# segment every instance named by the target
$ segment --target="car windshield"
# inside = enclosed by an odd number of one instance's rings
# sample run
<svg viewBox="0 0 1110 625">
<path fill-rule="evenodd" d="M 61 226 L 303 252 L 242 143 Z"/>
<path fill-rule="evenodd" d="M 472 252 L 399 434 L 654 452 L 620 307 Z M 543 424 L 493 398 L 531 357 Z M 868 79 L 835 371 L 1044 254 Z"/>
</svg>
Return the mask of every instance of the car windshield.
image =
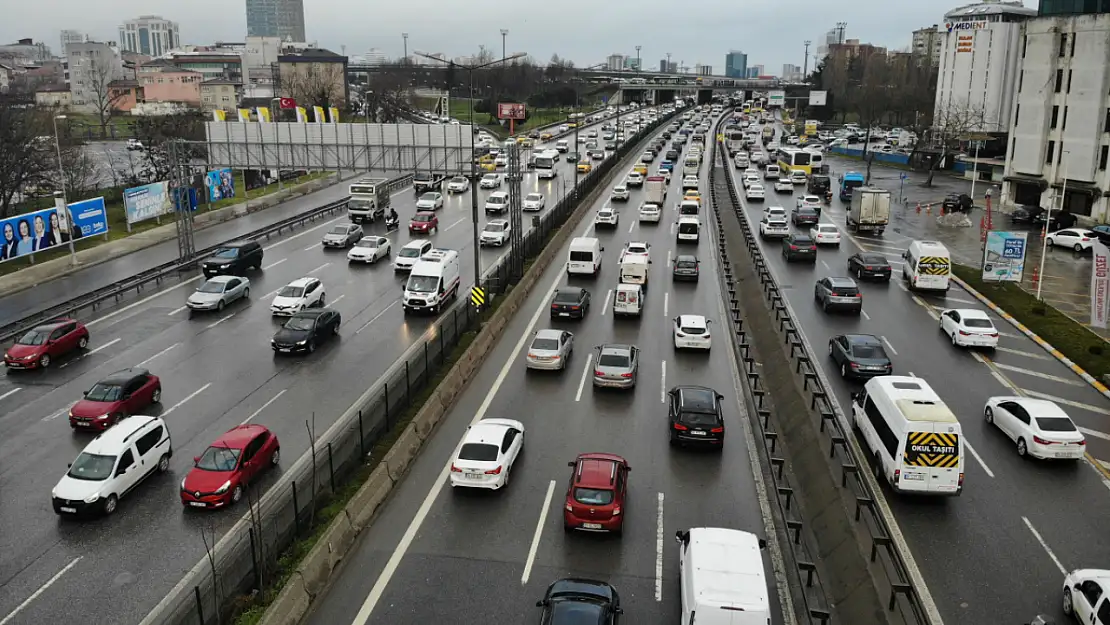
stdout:
<svg viewBox="0 0 1110 625">
<path fill-rule="evenodd" d="M 50 334 L 50 330 L 43 330 L 35 329 L 28 332 L 19 339 L 16 343 L 23 345 L 38 346 L 44 344 Z"/>
<path fill-rule="evenodd" d="M 400 257 L 411 258 L 420 256 L 420 249 L 412 247 L 406 247 L 402 248 L 398 254 Z"/>
<path fill-rule="evenodd" d="M 862 255 L 860 258 L 864 263 L 872 265 L 885 265 L 888 263 L 884 257 L 876 255 Z"/>
<path fill-rule="evenodd" d="M 833 233 L 837 233 L 838 229 L 834 226 L 829 225 L 827 226 L 819 226 L 818 228 L 819 232 L 827 234 Z"/>
<path fill-rule="evenodd" d="M 201 285 L 197 290 L 197 292 L 204 293 L 223 293 L 226 282 L 213 281 L 209 281 Z"/>
<path fill-rule="evenodd" d="M 1078 430 L 1073 422 L 1067 417 L 1038 417 L 1036 420 L 1037 425 L 1042 431 L 1051 432 L 1070 432 Z"/>
<path fill-rule="evenodd" d="M 498 177 L 495 175 L 487 175 L 483 177 L 483 180 L 490 181 L 497 181 Z"/>
<path fill-rule="evenodd" d="M 544 198 L 541 194 L 531 193 L 533 194 L 528 194 L 525 199 L 528 201 L 538 201 Z"/>
<path fill-rule="evenodd" d="M 581 504 L 598 506 L 611 504 L 614 500 L 614 492 L 611 490 L 603 489 L 581 488 L 575 488 L 574 495 L 574 500 Z"/>
<path fill-rule="evenodd" d="M 295 316 L 288 320 L 283 327 L 288 330 L 299 331 L 307 331 L 313 329 L 315 322 L 315 317 L 299 317 Z"/>
<path fill-rule="evenodd" d="M 466 179 L 462 177 L 456 177 L 451 180 L 452 183 L 457 184 L 464 184 L 466 183 Z"/>
<path fill-rule="evenodd" d="M 487 204 L 501 204 L 506 202 L 508 198 L 494 195 L 487 198 Z"/>
<path fill-rule="evenodd" d="M 993 329 L 993 324 L 989 319 L 975 318 L 964 318 L 964 325 L 970 328 Z"/>
<path fill-rule="evenodd" d="M 505 227 L 504 224 L 491 223 L 484 226 L 484 231 L 489 232 L 496 233 L 504 231 Z"/>
<path fill-rule="evenodd" d="M 579 302 L 580 294 L 576 291 L 557 291 L 557 292 L 554 298 L 554 302 L 564 304 L 576 304 Z"/>
<path fill-rule="evenodd" d="M 330 230 L 329 234 L 340 235 L 346 235 L 348 231 L 346 226 L 335 226 Z"/>
<path fill-rule="evenodd" d="M 362 247 L 373 248 L 378 246 L 377 239 L 373 237 L 363 237 L 358 243 L 358 247 Z"/>
<path fill-rule="evenodd" d="M 284 297 L 299 298 L 303 296 L 305 291 L 304 287 L 288 285 L 280 290 L 277 295 L 279 297 Z"/>
<path fill-rule="evenodd" d="M 413 222 L 429 222 L 433 219 L 431 215 L 422 214 L 418 214 L 413 217 Z"/>
<path fill-rule="evenodd" d="M 866 359 L 877 359 L 886 360 L 888 358 L 883 347 L 876 345 L 864 344 L 866 345 L 856 345 L 852 346 L 852 354 L 855 358 Z"/>
<path fill-rule="evenodd" d="M 122 395 L 122 386 L 100 382 L 94 385 L 84 397 L 90 401 L 103 402 L 111 402 L 119 400 Z"/>
<path fill-rule="evenodd" d="M 628 368 L 630 359 L 628 355 L 619 353 L 602 353 L 598 360 L 598 366 L 607 367 Z"/>
<path fill-rule="evenodd" d="M 439 283 L 439 277 L 435 276 L 411 276 L 405 288 L 409 291 L 421 293 L 430 293 L 435 291 Z"/>
<path fill-rule="evenodd" d="M 207 471 L 225 472 L 234 470 L 237 465 L 241 450 L 215 446 L 209 446 L 196 462 L 196 468 Z"/>
<path fill-rule="evenodd" d="M 436 198 L 436 194 L 434 193 L 429 192 L 422 195 L 420 199 L 423 200 L 430 201 L 434 201 Z"/>
<path fill-rule="evenodd" d="M 530 348 L 537 350 L 552 351 L 558 350 L 559 344 L 558 339 L 552 338 L 535 338 Z"/>
<path fill-rule="evenodd" d="M 237 257 L 239 249 L 235 248 L 223 248 L 216 251 L 213 255 L 214 258 L 229 259 L 233 259 Z"/>
<path fill-rule="evenodd" d="M 71 478 L 90 481 L 103 481 L 111 476 L 116 462 L 117 456 L 90 454 L 83 451 L 71 465 L 67 474 Z"/>
<path fill-rule="evenodd" d="M 461 460 L 491 462 L 498 459 L 499 446 L 495 445 L 483 443 L 465 443 L 460 450 L 458 459 Z"/>
</svg>

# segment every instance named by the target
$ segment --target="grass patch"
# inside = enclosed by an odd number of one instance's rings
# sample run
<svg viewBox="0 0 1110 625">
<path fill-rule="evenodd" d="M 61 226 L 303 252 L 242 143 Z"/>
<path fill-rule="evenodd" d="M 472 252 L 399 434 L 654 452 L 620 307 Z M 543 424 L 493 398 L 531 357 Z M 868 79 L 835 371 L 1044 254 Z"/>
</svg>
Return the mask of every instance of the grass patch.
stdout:
<svg viewBox="0 0 1110 625">
<path fill-rule="evenodd" d="M 952 272 L 1042 338 L 1091 375 L 1101 380 L 1103 375 L 1110 374 L 1110 344 L 1084 326 L 1052 307 L 1039 301 L 1031 294 L 1012 283 L 984 283 L 981 279 L 981 269 L 960 265 L 954 265 Z"/>
</svg>

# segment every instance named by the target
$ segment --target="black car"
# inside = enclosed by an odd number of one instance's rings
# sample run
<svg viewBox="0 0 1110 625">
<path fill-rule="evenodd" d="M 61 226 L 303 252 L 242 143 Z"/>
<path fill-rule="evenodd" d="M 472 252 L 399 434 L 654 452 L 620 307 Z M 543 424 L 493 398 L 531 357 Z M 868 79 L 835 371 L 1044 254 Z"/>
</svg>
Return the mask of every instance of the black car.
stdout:
<svg viewBox="0 0 1110 625">
<path fill-rule="evenodd" d="M 676 149 L 672 149 L 667 151 L 665 155 L 665 159 L 674 162 L 678 160 L 679 155 L 679 151 Z"/>
<path fill-rule="evenodd" d="M 885 350 L 881 340 L 877 337 L 870 335 L 847 334 L 833 337 L 829 342 L 829 355 L 839 368 L 843 378 L 865 379 L 876 376 L 892 375 L 893 371 L 892 363 Z"/>
<path fill-rule="evenodd" d="M 721 401 L 724 397 L 712 388 L 699 386 L 676 386 L 668 392 L 668 428 L 671 445 L 692 444 L 700 444 L 722 449 L 725 435 L 725 428 L 722 413 Z"/>
<path fill-rule="evenodd" d="M 688 280 L 696 282 L 699 280 L 700 268 L 700 262 L 695 255 L 683 255 L 675 256 L 672 267 L 672 277 L 673 281 Z"/>
<path fill-rule="evenodd" d="M 831 189 L 831 181 L 829 176 L 825 175 L 816 174 L 811 176 L 807 182 L 807 193 L 822 196 Z"/>
<path fill-rule="evenodd" d="M 341 321 L 340 312 L 327 308 L 302 311 L 294 314 L 273 337 L 271 344 L 275 353 L 314 352 L 319 343 L 331 337 L 338 335 Z"/>
<path fill-rule="evenodd" d="M 1017 224 L 1020 223 L 1034 225 L 1038 223 L 1043 224 L 1045 220 L 1045 212 L 1042 208 L 1035 206 L 1022 205 L 1017 207 L 1009 216 L 1011 223 Z"/>
<path fill-rule="evenodd" d="M 973 203 L 970 197 L 966 194 L 950 193 L 944 198 L 942 205 L 942 212 L 947 213 L 957 211 L 966 211 L 971 209 Z"/>
<path fill-rule="evenodd" d="M 623 610 L 620 606 L 620 598 L 616 589 L 606 582 L 579 578 L 565 578 L 556 581 L 550 585 L 543 599 L 537 602 L 537 607 L 543 608 L 540 625 L 616 625 Z"/>
<path fill-rule="evenodd" d="M 662 138 L 665 140 L 670 140 L 672 136 L 672 132 L 666 131 L 662 133 Z"/>
<path fill-rule="evenodd" d="M 792 223 L 796 226 L 814 225 L 818 223 L 820 219 L 820 214 L 814 209 L 810 207 L 797 207 L 792 210 L 791 217 Z"/>
<path fill-rule="evenodd" d="M 263 249 L 258 241 L 236 241 L 224 245 L 215 250 L 212 256 L 200 263 L 205 277 L 211 277 L 215 275 L 243 275 L 249 268 L 260 269 L 262 265 Z"/>
<path fill-rule="evenodd" d="M 849 273 L 855 276 L 857 280 L 872 279 L 880 281 L 889 281 L 892 274 L 891 266 L 885 257 L 879 254 L 871 253 L 858 253 L 851 256 L 848 260 L 847 265 Z"/>
<path fill-rule="evenodd" d="M 787 262 L 790 262 L 797 259 L 803 259 L 809 262 L 815 263 L 817 259 L 817 248 L 816 243 L 813 238 L 808 235 L 800 234 L 791 234 L 783 239 L 782 246 L 782 253 Z"/>
<path fill-rule="evenodd" d="M 584 288 L 562 288 L 557 290 L 552 300 L 550 311 L 550 317 L 555 318 L 565 317 L 582 319 L 589 310 L 591 296 L 589 291 Z"/>
</svg>

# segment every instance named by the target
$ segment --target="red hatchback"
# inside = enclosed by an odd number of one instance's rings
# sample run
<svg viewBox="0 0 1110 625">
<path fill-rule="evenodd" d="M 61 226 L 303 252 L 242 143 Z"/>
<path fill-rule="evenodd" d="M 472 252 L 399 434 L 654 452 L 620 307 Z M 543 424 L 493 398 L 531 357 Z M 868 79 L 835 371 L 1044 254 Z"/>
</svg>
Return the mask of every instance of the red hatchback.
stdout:
<svg viewBox="0 0 1110 625">
<path fill-rule="evenodd" d="M 623 528 L 623 506 L 626 494 L 628 474 L 630 469 L 626 460 L 614 454 L 598 453 L 580 454 L 576 460 L 568 463 L 573 471 L 566 496 L 564 510 L 564 529 L 568 531 L 579 529 L 591 531 L 605 531 L 620 533 Z"/>
<path fill-rule="evenodd" d="M 76 403 L 71 409 L 69 415 L 70 426 L 75 429 L 103 431 L 127 417 L 136 414 L 142 414 L 148 406 L 160 403 L 162 390 L 159 378 L 143 368 L 133 368 L 114 373 L 98 382 L 89 390 L 84 393 L 84 398 Z"/>
<path fill-rule="evenodd" d="M 231 429 L 211 444 L 202 455 L 194 458 L 194 466 L 182 481 L 180 493 L 182 504 L 188 507 L 207 508 L 220 508 L 238 502 L 242 497 L 246 486 L 263 471 L 278 464 L 280 457 L 280 445 L 277 437 L 264 426 L 252 424 L 244 424 Z"/>
<path fill-rule="evenodd" d="M 409 228 L 409 232 L 414 234 L 419 233 L 423 234 L 432 233 L 436 231 L 438 227 L 438 218 L 434 212 L 426 211 L 421 211 L 416 213 L 410 222 Z"/>
<path fill-rule="evenodd" d="M 82 323 L 71 319 L 62 319 L 51 323 L 38 326 L 24 334 L 5 354 L 5 365 L 10 369 L 25 369 L 48 368 L 53 360 L 74 350 L 87 348 L 90 333 Z"/>
</svg>

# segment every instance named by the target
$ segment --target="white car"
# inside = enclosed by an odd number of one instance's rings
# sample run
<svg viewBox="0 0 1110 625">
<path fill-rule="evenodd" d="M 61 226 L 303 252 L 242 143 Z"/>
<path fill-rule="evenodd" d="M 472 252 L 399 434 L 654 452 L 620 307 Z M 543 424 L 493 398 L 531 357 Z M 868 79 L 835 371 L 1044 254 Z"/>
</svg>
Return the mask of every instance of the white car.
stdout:
<svg viewBox="0 0 1110 625">
<path fill-rule="evenodd" d="M 539 211 L 545 209 L 545 195 L 538 193 L 528 193 L 522 201 L 522 210 L 527 211 Z"/>
<path fill-rule="evenodd" d="M 655 175 L 659 177 L 663 177 L 668 184 L 670 183 L 672 175 L 672 170 L 664 167 L 659 167 L 656 172 Z"/>
<path fill-rule="evenodd" d="M 765 216 L 761 221 L 759 227 L 761 237 L 765 239 L 776 238 L 784 238 L 790 234 L 789 225 L 787 219 L 781 216 Z"/>
<path fill-rule="evenodd" d="M 628 201 L 630 197 L 630 193 L 626 184 L 617 184 L 612 190 L 610 196 L 611 200 L 616 201 Z"/>
<path fill-rule="evenodd" d="M 346 254 L 349 262 L 375 263 L 380 258 L 389 258 L 391 251 L 391 242 L 387 238 L 380 236 L 365 236 Z"/>
<path fill-rule="evenodd" d="M 627 255 L 633 255 L 642 256 L 646 259 L 650 259 L 650 244 L 645 242 L 627 242 L 623 248 L 620 254 L 619 260 L 622 262 Z"/>
<path fill-rule="evenodd" d="M 638 217 L 639 221 L 644 222 L 659 222 L 661 218 L 661 206 L 653 203 L 645 203 L 640 206 Z"/>
<path fill-rule="evenodd" d="M 747 189 L 754 185 L 761 185 L 761 180 L 758 175 L 754 174 L 745 173 L 742 179 L 742 185 L 744 189 Z"/>
<path fill-rule="evenodd" d="M 745 155 L 737 156 L 734 160 L 734 168 L 742 170 L 748 168 L 750 164 L 749 158 Z"/>
<path fill-rule="evenodd" d="M 564 330 L 548 329 L 543 329 L 536 332 L 525 356 L 526 369 L 564 371 L 573 352 L 573 334 Z"/>
<path fill-rule="evenodd" d="M 683 177 L 682 186 L 682 190 L 695 189 L 699 189 L 699 180 L 698 176 L 694 175 L 687 175 Z"/>
<path fill-rule="evenodd" d="M 707 351 L 711 350 L 711 334 L 708 327 L 710 320 L 701 315 L 681 315 L 673 319 L 673 340 L 675 349 L 698 349 Z"/>
<path fill-rule="evenodd" d="M 610 207 L 606 206 L 599 210 L 595 218 L 595 227 L 605 226 L 616 227 L 618 223 L 619 217 L 618 213 Z"/>
<path fill-rule="evenodd" d="M 443 207 L 444 202 L 442 194 L 438 192 L 426 192 L 416 201 L 416 208 L 419 210 L 436 210 Z"/>
<path fill-rule="evenodd" d="M 524 445 L 524 427 L 521 422 L 508 419 L 490 418 L 481 420 L 468 428 L 450 468 L 450 482 L 452 487 L 484 488 L 494 490 L 508 485 L 512 468 Z"/>
<path fill-rule="evenodd" d="M 432 249 L 432 245 L 430 241 L 420 239 L 416 239 L 408 242 L 400 249 L 394 260 L 393 266 L 395 271 L 410 271 L 417 261 L 426 253 Z"/>
<path fill-rule="evenodd" d="M 794 188 L 794 186 L 790 179 L 785 177 L 781 177 L 775 181 L 773 187 L 775 192 L 792 193 Z"/>
<path fill-rule="evenodd" d="M 1102 590 L 1110 586 L 1110 570 L 1092 569 L 1077 569 L 1067 573 L 1064 579 L 1062 609 L 1065 614 L 1075 618 L 1076 622 L 1084 624 L 1103 625 L 1110 623 L 1110 619 L 1103 618 L 1110 609 L 1110 595 Z M 1094 596 L 1094 601 L 1089 597 Z"/>
<path fill-rule="evenodd" d="M 625 185 L 628 187 L 641 187 L 644 182 L 644 176 L 638 172 L 632 171 L 627 174 L 625 181 Z"/>
<path fill-rule="evenodd" d="M 484 210 L 487 214 L 492 213 L 501 214 L 508 210 L 509 206 L 509 196 L 508 192 L 500 191 L 489 194 L 484 205 Z"/>
<path fill-rule="evenodd" d="M 763 211 L 763 217 L 767 218 L 770 217 L 780 218 L 784 220 L 788 218 L 785 208 L 781 206 L 766 206 Z"/>
<path fill-rule="evenodd" d="M 808 178 L 805 172 L 801 170 L 793 170 L 789 176 L 789 180 L 795 185 L 803 185 L 807 183 Z"/>
<path fill-rule="evenodd" d="M 814 240 L 817 245 L 834 245 L 839 246 L 841 242 L 841 235 L 838 227 L 832 224 L 824 223 L 818 223 L 810 229 L 810 235 Z"/>
<path fill-rule="evenodd" d="M 471 185 L 468 178 L 461 176 L 455 176 L 448 182 L 447 189 L 448 193 L 462 193 L 468 191 Z"/>
<path fill-rule="evenodd" d="M 973 309 L 947 309 L 940 312 L 940 330 L 950 337 L 954 346 L 965 347 L 985 347 L 993 349 L 998 346 L 999 334 L 990 317 L 984 311 Z"/>
<path fill-rule="evenodd" d="M 1078 228 L 1067 228 L 1050 233 L 1046 237 L 1046 241 L 1047 245 L 1069 248 L 1077 252 L 1089 250 L 1098 239 L 1098 234 L 1092 231 Z"/>
<path fill-rule="evenodd" d="M 495 173 L 486 173 L 480 180 L 479 186 L 483 189 L 489 189 L 500 188 L 502 184 L 502 176 Z"/>
<path fill-rule="evenodd" d="M 479 237 L 479 243 L 481 246 L 492 245 L 500 247 L 506 244 L 509 240 L 511 232 L 511 228 L 508 220 L 502 219 L 495 219 L 486 223 Z"/>
<path fill-rule="evenodd" d="M 223 311 L 224 307 L 237 299 L 249 297 L 250 281 L 245 277 L 230 275 L 217 275 L 207 280 L 196 289 L 187 299 L 186 304 L 191 312 L 209 310 Z"/>
<path fill-rule="evenodd" d="M 822 199 L 815 195 L 806 195 L 796 199 L 796 208 L 810 208 L 820 213 L 822 205 Z"/>
<path fill-rule="evenodd" d="M 1031 456 L 1038 459 L 1054 459 L 1081 460 L 1086 454 L 1086 439 L 1069 417 L 1057 404 L 1046 400 L 1015 396 L 996 396 L 988 399 L 984 409 L 984 417 L 987 423 L 993 423 L 1016 444 L 1018 456 Z"/>
<path fill-rule="evenodd" d="M 277 316 L 291 316 L 303 310 L 315 307 L 323 307 L 325 303 L 325 290 L 320 280 L 312 277 L 305 277 L 293 281 L 278 291 L 271 303 L 271 314 Z"/>
<path fill-rule="evenodd" d="M 763 185 L 754 182 L 753 184 L 749 185 L 745 193 L 746 199 L 753 201 L 763 201 L 765 198 L 765 191 Z"/>
</svg>

